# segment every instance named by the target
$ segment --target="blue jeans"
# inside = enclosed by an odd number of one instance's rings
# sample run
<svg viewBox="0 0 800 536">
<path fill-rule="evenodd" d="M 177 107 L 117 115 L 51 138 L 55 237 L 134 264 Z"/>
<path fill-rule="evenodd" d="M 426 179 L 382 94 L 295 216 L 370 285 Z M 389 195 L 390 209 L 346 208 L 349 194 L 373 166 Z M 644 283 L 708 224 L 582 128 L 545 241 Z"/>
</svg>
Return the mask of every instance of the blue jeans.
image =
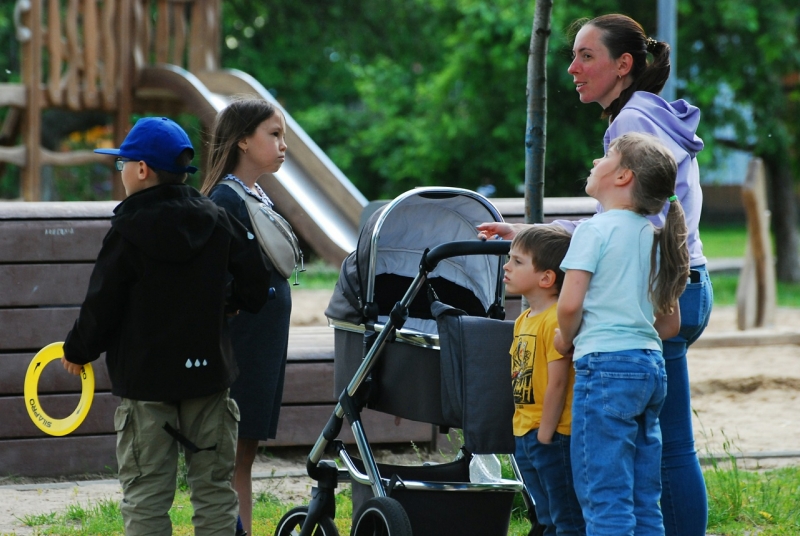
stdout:
<svg viewBox="0 0 800 536">
<path fill-rule="evenodd" d="M 706 489 L 694 443 L 687 358 L 687 349 L 702 333 L 709 321 L 713 300 L 712 286 L 705 266 L 692 268 L 700 273 L 699 282 L 689 283 L 680 298 L 681 328 L 679 335 L 663 343 L 663 351 L 669 383 L 669 389 L 660 417 L 663 444 L 662 461 L 662 492 L 661 505 L 664 521 L 666 536 L 705 536 L 708 515 Z"/>
<path fill-rule="evenodd" d="M 666 396 L 667 381 L 662 352 L 650 350 L 630 350 L 616 352 L 588 354 L 575 361 L 576 377 L 574 387 L 572 438 L 571 450 L 575 488 L 581 505 L 588 536 L 663 536 L 664 528 L 659 503 L 660 496 L 661 436 L 658 417 Z"/>
<path fill-rule="evenodd" d="M 522 475 L 524 483 L 535 504 L 536 513 L 539 523 L 546 526 L 545 536 L 585 535 L 585 526 L 581 509 L 574 490 L 570 452 L 570 436 L 555 432 L 551 444 L 541 444 L 537 438 L 538 429 L 533 429 L 523 436 L 516 438 L 516 446 L 515 459 Z"/>
</svg>

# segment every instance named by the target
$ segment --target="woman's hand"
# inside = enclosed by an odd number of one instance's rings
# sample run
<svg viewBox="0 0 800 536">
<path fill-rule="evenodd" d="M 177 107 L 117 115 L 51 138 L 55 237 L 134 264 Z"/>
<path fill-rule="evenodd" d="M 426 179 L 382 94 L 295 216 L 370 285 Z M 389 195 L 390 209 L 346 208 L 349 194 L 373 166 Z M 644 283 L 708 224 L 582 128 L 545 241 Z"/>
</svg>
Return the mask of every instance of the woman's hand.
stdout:
<svg viewBox="0 0 800 536">
<path fill-rule="evenodd" d="M 494 239 L 496 237 L 506 240 L 511 240 L 523 228 L 525 224 L 513 224 L 502 222 L 487 222 L 481 224 L 476 227 L 478 231 L 478 238 L 482 240 Z"/>
</svg>

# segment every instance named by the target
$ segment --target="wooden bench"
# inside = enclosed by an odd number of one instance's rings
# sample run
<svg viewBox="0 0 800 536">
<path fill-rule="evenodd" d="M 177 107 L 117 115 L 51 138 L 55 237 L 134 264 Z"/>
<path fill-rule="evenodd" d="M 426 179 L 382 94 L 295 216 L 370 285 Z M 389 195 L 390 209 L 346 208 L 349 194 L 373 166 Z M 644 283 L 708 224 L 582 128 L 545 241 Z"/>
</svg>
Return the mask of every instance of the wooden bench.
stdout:
<svg viewBox="0 0 800 536">
<path fill-rule="evenodd" d="M 39 430 L 28 417 L 23 394 L 24 376 L 33 357 L 44 345 L 64 339 L 76 319 L 102 239 L 110 227 L 109 219 L 116 202 L 35 203 L 1 202 L 0 207 L 0 416 L 0 476 L 52 476 L 115 471 L 116 466 L 113 415 L 119 401 L 112 393 L 104 356 L 93 363 L 96 377 L 95 398 L 86 419 L 71 435 L 53 438 Z M 291 333 L 282 413 L 276 440 L 268 442 L 273 446 L 313 445 L 331 414 L 336 401 L 333 392 L 333 329 L 323 327 L 293 329 Z M 81 386 L 79 380 L 65 372 L 58 361 L 53 361 L 43 372 L 39 386 L 40 402 L 45 412 L 56 419 L 66 417 L 77 405 Z M 371 441 L 376 443 L 431 442 L 434 432 L 430 424 L 405 421 L 395 427 L 394 417 L 367 410 L 363 418 Z M 352 441 L 350 430 L 345 425 L 340 436 L 346 441 Z"/>
<path fill-rule="evenodd" d="M 104 357 L 93 363 L 96 379 L 94 401 L 85 421 L 72 434 L 62 437 L 49 436 L 38 429 L 29 418 L 23 395 L 23 381 L 28 366 L 35 353 L 49 343 L 63 340 L 75 321 L 101 243 L 110 226 L 109 220 L 117 202 L 0 202 L 0 416 L 0 476 L 53 476 L 116 471 L 113 413 L 120 400 L 112 394 Z M 333 330 L 327 327 L 291 328 L 285 388 L 277 439 L 268 441 L 269 446 L 306 446 L 314 444 L 331 414 L 336 402 L 333 383 Z M 430 424 L 404 420 L 397 426 L 392 416 L 366 409 L 362 418 L 371 444 L 407 443 L 434 444 L 442 439 Z M 42 374 L 39 389 L 40 402 L 45 412 L 56 419 L 66 417 L 78 404 L 80 380 L 66 373 L 56 360 Z M 594 210 L 585 201 L 551 200 L 545 206 L 549 216 L 578 217 Z M 497 200 L 498 207 L 512 221 L 522 221 L 523 207 L 521 200 Z M 519 313 L 519 300 L 509 299 L 509 319 Z M 349 426 L 344 426 L 340 437 L 347 442 L 353 441 Z"/>
</svg>

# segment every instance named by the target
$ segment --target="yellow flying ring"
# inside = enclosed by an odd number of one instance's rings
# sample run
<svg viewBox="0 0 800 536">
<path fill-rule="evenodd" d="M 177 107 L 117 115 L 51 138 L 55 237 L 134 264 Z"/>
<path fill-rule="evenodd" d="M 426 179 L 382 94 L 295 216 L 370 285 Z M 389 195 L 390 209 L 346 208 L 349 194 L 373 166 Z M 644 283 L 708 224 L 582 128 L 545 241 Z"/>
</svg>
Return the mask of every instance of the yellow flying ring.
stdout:
<svg viewBox="0 0 800 536">
<path fill-rule="evenodd" d="M 48 363 L 63 357 L 63 342 L 55 342 L 44 347 L 35 355 L 27 370 L 24 383 L 24 393 L 25 403 L 29 416 L 37 427 L 47 434 L 55 436 L 64 436 L 74 431 L 83 421 L 88 413 L 94 396 L 95 384 L 93 369 L 91 364 L 83 365 L 80 374 L 82 387 L 81 396 L 76 408 L 68 417 L 61 419 L 55 419 L 46 414 L 42 408 L 38 396 L 38 383 L 43 370 Z"/>
</svg>

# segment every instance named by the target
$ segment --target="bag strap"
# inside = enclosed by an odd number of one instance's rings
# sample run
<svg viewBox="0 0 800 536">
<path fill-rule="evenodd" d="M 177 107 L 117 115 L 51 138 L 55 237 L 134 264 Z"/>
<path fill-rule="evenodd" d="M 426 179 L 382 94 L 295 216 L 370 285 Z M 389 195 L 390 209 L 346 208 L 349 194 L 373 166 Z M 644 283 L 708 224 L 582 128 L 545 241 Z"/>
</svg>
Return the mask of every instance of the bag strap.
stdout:
<svg viewBox="0 0 800 536">
<path fill-rule="evenodd" d="M 229 187 L 235 191 L 239 197 L 246 201 L 249 196 L 239 184 L 234 181 L 228 180 L 221 180 L 218 184 L 224 185 Z"/>
</svg>

